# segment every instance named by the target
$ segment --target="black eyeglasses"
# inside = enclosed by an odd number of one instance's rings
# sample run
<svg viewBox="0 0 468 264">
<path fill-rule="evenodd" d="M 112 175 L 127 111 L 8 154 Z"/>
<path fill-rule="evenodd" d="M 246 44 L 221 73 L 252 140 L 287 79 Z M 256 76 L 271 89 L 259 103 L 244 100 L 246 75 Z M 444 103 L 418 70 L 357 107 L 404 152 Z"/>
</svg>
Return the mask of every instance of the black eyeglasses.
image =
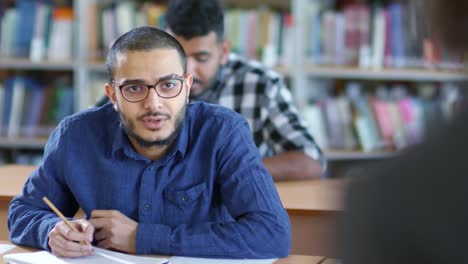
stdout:
<svg viewBox="0 0 468 264">
<path fill-rule="evenodd" d="M 167 99 L 177 97 L 180 93 L 183 86 L 184 78 L 180 76 L 174 75 L 167 78 L 163 78 L 159 80 L 160 81 L 153 85 L 148 85 L 141 83 L 126 83 L 122 85 L 118 85 L 113 79 L 113 84 L 117 86 L 126 100 L 130 102 L 139 102 L 144 100 L 148 97 L 150 89 L 154 88 L 156 92 L 159 97 Z"/>
</svg>

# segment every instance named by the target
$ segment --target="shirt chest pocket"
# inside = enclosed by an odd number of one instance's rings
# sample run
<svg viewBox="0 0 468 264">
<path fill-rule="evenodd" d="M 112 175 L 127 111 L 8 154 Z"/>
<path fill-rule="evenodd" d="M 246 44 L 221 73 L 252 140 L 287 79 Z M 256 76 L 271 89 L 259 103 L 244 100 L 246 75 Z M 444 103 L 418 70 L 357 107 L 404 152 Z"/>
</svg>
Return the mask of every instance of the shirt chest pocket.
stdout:
<svg viewBox="0 0 468 264">
<path fill-rule="evenodd" d="M 168 190 L 164 191 L 163 195 L 165 202 L 165 212 L 164 212 L 166 219 L 171 219 L 171 223 L 175 221 L 179 224 L 183 224 L 191 222 L 196 219 L 198 219 L 203 212 L 203 206 L 208 204 L 203 202 L 206 191 L 206 184 L 202 183 L 191 187 L 187 189 L 183 190 Z"/>
</svg>

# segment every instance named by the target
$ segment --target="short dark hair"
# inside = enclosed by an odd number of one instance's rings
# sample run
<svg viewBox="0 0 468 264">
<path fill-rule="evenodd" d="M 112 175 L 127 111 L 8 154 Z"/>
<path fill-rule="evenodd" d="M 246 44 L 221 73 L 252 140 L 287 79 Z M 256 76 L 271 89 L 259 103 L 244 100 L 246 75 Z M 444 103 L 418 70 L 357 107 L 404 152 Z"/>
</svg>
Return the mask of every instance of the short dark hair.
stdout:
<svg viewBox="0 0 468 264">
<path fill-rule="evenodd" d="M 189 40 L 195 37 L 205 36 L 212 31 L 216 33 L 218 42 L 221 42 L 224 38 L 224 20 L 223 7 L 218 0 L 170 0 L 168 3 L 168 7 L 166 15 L 166 20 L 168 28 L 176 35 L 181 36 L 186 39 Z"/>
<path fill-rule="evenodd" d="M 150 51 L 156 49 L 165 49 L 163 48 L 175 49 L 179 54 L 184 73 L 186 72 L 186 55 L 182 46 L 174 37 L 164 31 L 151 27 L 144 26 L 146 27 L 140 27 L 133 29 L 122 35 L 112 44 L 106 59 L 106 66 L 110 81 L 114 78 L 116 62 L 116 54 L 128 51 Z"/>
</svg>

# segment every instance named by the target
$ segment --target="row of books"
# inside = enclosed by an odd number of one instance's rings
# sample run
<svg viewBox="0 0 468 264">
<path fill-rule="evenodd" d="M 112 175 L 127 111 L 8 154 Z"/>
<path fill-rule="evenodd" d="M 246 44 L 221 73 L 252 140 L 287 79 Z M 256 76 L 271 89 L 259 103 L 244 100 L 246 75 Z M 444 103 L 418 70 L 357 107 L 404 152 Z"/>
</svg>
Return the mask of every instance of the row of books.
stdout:
<svg viewBox="0 0 468 264">
<path fill-rule="evenodd" d="M 7 6 L 8 1 L 1 1 L 0 6 L 0 56 L 5 57 L 13 57 L 28 58 L 34 61 L 39 61 L 47 59 L 53 61 L 67 61 L 72 59 L 73 55 L 72 51 L 73 23 L 73 9 L 70 7 L 54 7 L 51 0 L 16 0 L 14 5 Z"/>
<path fill-rule="evenodd" d="M 346 84 L 345 92 L 334 96 L 330 96 L 314 101 L 303 110 L 303 115 L 313 135 L 323 149 L 334 149 L 361 150 L 367 152 L 379 150 L 395 150 L 404 148 L 422 141 L 428 132 L 438 128 L 464 107 L 466 103 L 459 87 L 449 83 L 437 84 L 416 84 L 417 87 L 410 87 L 403 85 L 393 85 L 388 87 L 380 84 L 372 89 L 364 88 L 363 83 L 351 82 Z"/>
<path fill-rule="evenodd" d="M 165 28 L 165 20 L 164 15 L 166 11 L 166 6 L 149 1 L 141 3 L 126 0 L 128 1 L 117 1 L 105 4 L 96 2 L 88 4 L 86 27 L 88 34 L 88 43 L 89 59 L 94 60 L 104 58 L 111 43 L 122 34 L 136 27 L 143 26 L 150 26 L 163 29 Z"/>
<path fill-rule="evenodd" d="M 262 60 L 268 65 L 275 65 L 284 59 L 292 57 L 291 48 L 287 49 L 285 42 L 291 43 L 292 39 L 292 15 L 285 13 L 274 12 L 267 8 L 263 7 L 258 10 L 250 10 L 228 9 L 225 16 L 226 30 L 226 36 L 231 42 L 231 46 L 233 51 L 248 57 Z M 87 17 L 88 45 L 89 54 L 91 59 L 98 59 L 104 57 L 109 46 L 118 36 L 137 26 L 147 25 L 163 29 L 166 27 L 165 17 L 166 7 L 162 5 L 149 2 L 137 3 L 133 1 L 120 1 L 108 4 L 91 3 L 88 7 Z"/>
<path fill-rule="evenodd" d="M 73 59 L 73 45 L 76 34 L 73 34 L 74 26 L 73 7 L 64 6 L 54 6 L 54 0 L 16 0 L 14 5 L 7 5 L 3 0 L 0 4 L 0 57 L 13 57 L 28 58 L 34 61 L 48 60 L 55 61 L 65 61 Z M 96 1 L 88 3 L 86 16 L 87 48 L 90 59 L 99 59 L 104 57 L 110 44 L 119 36 L 137 26 L 148 25 L 164 29 L 164 21 L 165 6 L 147 2 L 140 4 L 130 1 L 120 1 L 108 4 L 103 4 Z"/>
<path fill-rule="evenodd" d="M 306 37 L 307 56 L 310 63 L 318 65 L 350 65 L 378 69 L 385 67 L 392 68 L 413 67 L 435 67 L 447 69 L 457 69 L 462 67 L 463 58 L 461 54 L 453 54 L 448 52 L 440 44 L 439 38 L 432 28 L 428 17 L 424 13 L 427 3 L 423 0 L 399 1 L 385 1 L 389 3 L 385 6 L 382 1 L 347 1 L 341 6 L 336 6 L 333 1 L 310 0 L 307 7 L 307 25 L 304 30 Z"/>
<path fill-rule="evenodd" d="M 45 84 L 31 77 L 19 76 L 13 76 L 0 83 L 0 136 L 12 138 L 23 137 L 47 137 L 53 128 L 66 116 L 74 113 L 74 97 L 70 79 L 66 78 L 59 78 L 50 84 Z"/>
<path fill-rule="evenodd" d="M 226 12 L 225 18 L 226 38 L 230 41 L 232 50 L 237 53 L 250 58 L 257 59 L 269 67 L 280 64 L 285 65 L 291 65 L 292 61 L 288 60 L 293 58 L 294 39 L 293 32 L 293 17 L 290 13 L 273 11 L 262 5 L 258 10 L 252 10 L 230 9 Z"/>
<path fill-rule="evenodd" d="M 431 28 L 427 17 L 423 15 L 424 0 L 398 1 L 376 1 L 361 1 L 309 0 L 305 9 L 300 11 L 306 13 L 306 23 L 300 26 L 290 13 L 272 11 L 264 5 L 252 10 L 228 9 L 225 16 L 226 36 L 232 45 L 233 51 L 251 58 L 255 58 L 270 66 L 281 64 L 290 65 L 294 46 L 293 27 L 297 26 L 306 39 L 306 52 L 309 63 L 321 65 L 350 65 L 378 69 L 385 67 L 436 67 L 452 69 L 461 67 L 463 58 L 462 54 L 453 54 L 446 51 Z M 53 0 L 16 0 L 14 5 L 7 6 L 8 1 L 0 2 L 0 57 L 28 57 L 34 61 L 45 59 L 54 60 L 72 60 L 73 26 L 73 11 L 71 7 L 53 6 Z M 165 29 L 165 6 L 148 1 L 140 2 L 126 0 L 101 3 L 97 1 L 89 2 L 85 21 L 87 34 L 87 47 L 89 58 L 93 60 L 102 59 L 105 55 L 110 44 L 120 35 L 137 26 L 148 25 Z"/>
</svg>

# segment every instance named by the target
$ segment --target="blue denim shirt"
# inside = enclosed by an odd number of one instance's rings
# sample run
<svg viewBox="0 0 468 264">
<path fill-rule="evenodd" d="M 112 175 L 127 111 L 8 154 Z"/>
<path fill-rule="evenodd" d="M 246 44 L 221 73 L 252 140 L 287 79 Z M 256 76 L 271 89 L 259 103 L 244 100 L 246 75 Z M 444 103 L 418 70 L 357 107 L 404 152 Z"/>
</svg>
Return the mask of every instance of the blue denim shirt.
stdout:
<svg viewBox="0 0 468 264">
<path fill-rule="evenodd" d="M 8 219 L 11 241 L 18 244 L 48 249 L 48 234 L 59 219 L 40 199 L 46 195 L 66 217 L 73 217 L 80 206 L 89 218 L 91 211 L 98 209 L 119 211 L 137 222 L 136 244 L 137 254 L 152 254 L 239 258 L 274 258 L 288 255 L 290 244 L 290 226 L 289 219 L 281 203 L 271 177 L 264 167 L 252 138 L 246 121 L 238 114 L 224 107 L 199 102 L 188 105 L 184 122 L 175 143 L 165 156 L 158 160 L 152 161 L 135 152 L 121 126 L 119 116 L 109 104 L 73 115 L 61 122 L 51 135 L 45 149 L 44 162 L 29 177 L 20 196 L 15 197 L 10 205 Z"/>
</svg>

